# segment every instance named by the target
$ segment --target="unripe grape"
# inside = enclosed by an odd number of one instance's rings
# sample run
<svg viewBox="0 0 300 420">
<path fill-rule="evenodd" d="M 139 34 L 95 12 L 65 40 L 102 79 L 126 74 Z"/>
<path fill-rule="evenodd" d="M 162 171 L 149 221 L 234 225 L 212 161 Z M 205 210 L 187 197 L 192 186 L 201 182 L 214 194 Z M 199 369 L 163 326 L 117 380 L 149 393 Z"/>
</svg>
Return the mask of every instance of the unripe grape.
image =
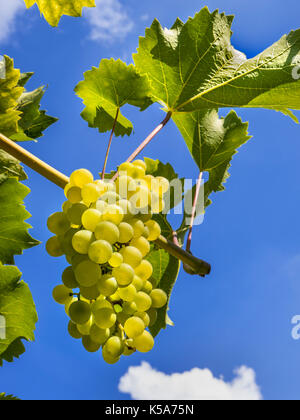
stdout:
<svg viewBox="0 0 300 420">
<path fill-rule="evenodd" d="M 133 227 L 134 231 L 134 238 L 138 238 L 143 235 L 145 227 L 144 223 L 140 220 L 136 218 L 134 218 L 128 221 L 128 223 Z"/>
<path fill-rule="evenodd" d="M 120 266 L 123 262 L 123 257 L 120 253 L 116 252 L 114 252 L 110 260 L 109 261 L 110 266 L 114 268 L 120 267 Z"/>
<path fill-rule="evenodd" d="M 118 226 L 120 235 L 119 236 L 119 241 L 121 244 L 125 244 L 130 242 L 134 235 L 134 231 L 131 225 L 127 223 L 123 222 Z"/>
<path fill-rule="evenodd" d="M 126 221 L 131 219 L 139 212 L 133 207 L 132 203 L 129 200 L 123 199 L 124 200 L 119 200 L 117 203 L 118 206 L 122 208 L 124 215 L 124 219 L 123 219 L 126 223 Z"/>
<path fill-rule="evenodd" d="M 70 177 L 70 183 L 76 186 L 81 188 L 85 185 L 91 183 L 93 183 L 94 179 L 92 174 L 86 169 L 80 169 L 73 172 Z"/>
<path fill-rule="evenodd" d="M 137 291 L 141 291 L 144 285 L 144 282 L 139 276 L 135 275 L 133 280 L 132 284 L 136 289 Z"/>
<path fill-rule="evenodd" d="M 135 316 L 130 318 L 125 322 L 124 328 L 126 335 L 130 338 L 134 338 L 139 336 L 143 333 L 145 329 L 145 325 L 141 318 Z"/>
<path fill-rule="evenodd" d="M 82 343 L 84 347 L 88 352 L 93 353 L 97 352 L 100 348 L 102 346 L 98 343 L 95 343 L 91 338 L 89 335 L 85 335 L 87 336 L 83 336 L 82 341 Z"/>
<path fill-rule="evenodd" d="M 144 312 L 151 308 L 152 302 L 152 301 L 149 295 L 144 292 L 140 292 L 142 291 L 138 292 L 134 300 L 135 305 L 136 304 L 138 312 Z"/>
<path fill-rule="evenodd" d="M 161 308 L 165 306 L 167 302 L 168 298 L 167 294 L 161 289 L 154 289 L 150 294 L 150 296 L 152 300 L 152 307 L 155 308 Z"/>
<path fill-rule="evenodd" d="M 81 222 L 85 229 L 86 229 L 92 232 L 95 232 L 97 225 L 101 222 L 102 218 L 102 213 L 99 211 L 95 209 L 86 209 L 86 210 L 83 214 L 82 213 Z"/>
<path fill-rule="evenodd" d="M 122 341 L 119 337 L 115 336 L 113 336 L 109 338 L 103 347 L 103 350 L 109 355 L 114 358 L 119 357 L 120 357 L 123 351 L 124 347 L 124 345 Z"/>
<path fill-rule="evenodd" d="M 122 209 L 122 208 L 117 205 L 108 205 L 104 211 L 103 214 L 103 219 L 104 221 L 108 221 L 113 223 L 116 225 L 118 225 L 123 221 L 124 217 L 124 213 Z"/>
<path fill-rule="evenodd" d="M 158 239 L 161 234 L 161 229 L 158 223 L 153 220 L 149 220 L 151 221 L 146 222 L 146 226 L 149 228 L 150 234 L 148 238 L 149 241 L 154 241 Z"/>
<path fill-rule="evenodd" d="M 153 272 L 153 268 L 152 264 L 148 261 L 146 260 L 142 260 L 141 264 L 136 268 L 135 269 L 135 274 L 141 278 L 144 282 L 148 280 L 152 276 Z"/>
<path fill-rule="evenodd" d="M 88 183 L 90 184 L 87 184 L 83 187 L 81 192 L 83 201 L 88 205 L 95 202 L 100 198 L 101 194 L 101 192 L 97 185 L 93 183 Z"/>
<path fill-rule="evenodd" d="M 103 275 L 99 280 L 97 286 L 100 293 L 104 296 L 110 296 L 114 294 L 117 290 L 118 289 L 118 285 L 117 280 L 110 274 L 106 274 L 108 275 Z"/>
<path fill-rule="evenodd" d="M 103 221 L 99 223 L 98 223 L 95 229 L 95 236 L 97 240 L 104 240 L 108 242 L 112 245 L 119 241 L 119 237 L 120 235 L 118 227 L 113 223 L 107 221 Z"/>
<path fill-rule="evenodd" d="M 79 287 L 78 283 L 75 276 L 73 269 L 71 266 L 68 266 L 64 271 L 62 275 L 62 279 L 63 283 L 67 288 L 71 289 L 75 289 Z"/>
<path fill-rule="evenodd" d="M 68 191 L 73 187 L 74 187 L 74 185 L 70 183 L 69 183 L 65 186 L 64 191 L 65 197 L 67 198 Z"/>
<path fill-rule="evenodd" d="M 72 266 L 75 274 L 76 267 L 82 262 L 85 261 L 89 261 L 89 259 L 87 255 L 84 255 L 76 253 L 75 254 L 72 258 Z M 76 274 L 75 275 L 76 277 Z"/>
<path fill-rule="evenodd" d="M 68 331 L 70 336 L 75 339 L 80 339 L 82 338 L 82 334 L 78 331 L 77 325 L 71 321 L 70 321 L 68 325 Z"/>
<path fill-rule="evenodd" d="M 132 302 L 135 298 L 137 292 L 135 288 L 131 283 L 129 286 L 123 288 L 119 288 L 118 291 L 118 293 L 123 301 Z"/>
<path fill-rule="evenodd" d="M 61 242 L 61 246 L 64 253 L 64 254 L 72 257 L 76 255 L 76 251 L 74 249 L 72 245 L 72 242 L 73 236 L 80 230 L 72 228 L 65 233 Z"/>
<path fill-rule="evenodd" d="M 137 306 L 135 302 L 124 302 L 123 307 L 123 312 L 126 314 L 133 315 L 134 313 L 138 311 Z"/>
<path fill-rule="evenodd" d="M 120 250 L 120 252 L 123 257 L 124 263 L 129 265 L 134 269 L 139 266 L 142 260 L 142 255 L 140 251 L 136 248 L 132 246 L 126 246 Z"/>
<path fill-rule="evenodd" d="M 148 313 L 144 312 L 137 312 L 133 315 L 136 317 L 140 318 L 143 322 L 146 328 L 147 327 L 148 327 L 150 323 L 150 315 L 149 317 Z"/>
<path fill-rule="evenodd" d="M 96 312 L 101 309 L 108 309 L 113 310 L 113 308 L 112 304 L 105 299 L 101 297 L 97 300 L 97 301 L 92 304 L 91 309 L 93 314 L 95 315 Z"/>
<path fill-rule="evenodd" d="M 76 266 L 75 271 L 75 273 L 76 279 L 80 286 L 87 287 L 91 287 L 95 285 L 98 281 L 101 275 L 101 270 L 98 264 L 95 263 L 89 260 L 84 260 Z"/>
<path fill-rule="evenodd" d="M 133 269 L 130 265 L 123 263 L 118 267 L 113 269 L 113 275 L 116 279 L 119 285 L 122 286 L 127 286 L 133 281 L 134 275 L 135 274 Z"/>
<path fill-rule="evenodd" d="M 77 301 L 77 302 L 72 303 L 70 307 L 69 308 L 69 315 L 72 321 L 77 324 L 81 325 L 85 324 L 89 321 L 91 314 L 91 309 L 89 304 L 85 302 L 81 301 Z"/>
<path fill-rule="evenodd" d="M 67 195 L 68 200 L 73 204 L 82 202 L 81 188 L 74 186 L 73 186 L 68 190 Z"/>
<path fill-rule="evenodd" d="M 142 236 L 140 238 L 136 238 L 131 241 L 130 244 L 131 246 L 136 248 L 141 252 L 142 256 L 143 257 L 144 257 L 149 254 L 150 250 L 150 244 L 148 240 Z"/>
<path fill-rule="evenodd" d="M 96 300 L 100 295 L 97 285 L 95 285 L 91 287 L 85 287 L 81 286 L 80 288 L 80 292 L 81 296 L 89 300 Z"/>
<path fill-rule="evenodd" d="M 71 225 L 81 226 L 82 223 L 81 222 L 82 214 L 87 210 L 87 206 L 85 204 L 81 203 L 75 203 L 77 204 L 73 204 L 69 209 L 67 213 L 68 220 L 73 224 Z"/>
<path fill-rule="evenodd" d="M 90 317 L 90 318 L 86 323 L 81 325 L 77 325 L 77 328 L 80 333 L 84 336 L 85 335 L 89 335 L 91 328 L 93 324 L 92 317 Z"/>
<path fill-rule="evenodd" d="M 109 242 L 103 240 L 99 240 L 94 242 L 90 245 L 88 252 L 89 258 L 94 262 L 98 264 L 104 264 L 108 262 L 112 256 L 113 252 L 112 246 L 111 246 Z"/>
<path fill-rule="evenodd" d="M 67 315 L 68 317 L 69 315 L 69 309 L 70 307 L 73 303 L 78 301 L 77 297 L 74 297 L 64 305 L 65 307 L 65 311 Z"/>
<path fill-rule="evenodd" d="M 106 352 L 103 346 L 102 352 L 102 356 L 105 362 L 111 365 L 116 364 L 119 360 L 120 358 L 119 357 L 115 358 L 110 355 L 107 351 Z"/>
<path fill-rule="evenodd" d="M 149 296 L 153 288 L 152 283 L 148 281 L 146 281 L 142 289 L 142 291 L 148 294 Z"/>
<path fill-rule="evenodd" d="M 80 254 L 88 254 L 89 249 L 95 238 L 94 237 L 93 233 L 87 230 L 81 230 L 76 233 L 75 234 L 72 239 L 72 245 L 74 249 L 74 250 Z"/>
<path fill-rule="evenodd" d="M 66 213 L 60 212 L 58 212 L 53 214 L 49 217 L 47 222 L 47 226 L 50 231 L 56 235 L 62 235 L 70 228 L 70 224 L 68 219 L 65 214 Z"/>
<path fill-rule="evenodd" d="M 46 244 L 46 250 L 49 255 L 53 257 L 60 257 L 64 254 L 62 249 L 61 244 L 58 237 L 56 236 L 54 236 L 49 239 Z"/>
<path fill-rule="evenodd" d="M 115 325 L 117 318 L 117 316 L 113 310 L 114 309 L 105 308 L 101 308 L 103 309 L 99 309 L 94 312 L 94 321 L 99 328 L 104 329 L 113 327 Z"/>
<path fill-rule="evenodd" d="M 68 210 L 72 207 L 72 203 L 71 203 L 68 201 L 67 201 L 63 203 L 62 209 L 65 214 L 67 214 Z"/>
<path fill-rule="evenodd" d="M 55 287 L 52 294 L 55 301 L 60 304 L 63 305 L 67 304 L 68 302 L 72 300 L 72 290 L 68 288 L 63 285 L 60 285 Z"/>
<path fill-rule="evenodd" d="M 96 324 L 93 324 L 90 330 L 90 336 L 93 341 L 93 342 L 97 343 L 101 345 L 105 343 L 108 339 L 110 336 L 110 331 L 108 328 L 104 329 L 99 328 Z"/>
<path fill-rule="evenodd" d="M 151 351 L 154 346 L 154 340 L 152 336 L 149 332 L 145 330 L 141 335 L 135 338 L 134 337 L 133 344 L 134 346 L 139 352 L 146 353 L 150 351 Z"/>
</svg>

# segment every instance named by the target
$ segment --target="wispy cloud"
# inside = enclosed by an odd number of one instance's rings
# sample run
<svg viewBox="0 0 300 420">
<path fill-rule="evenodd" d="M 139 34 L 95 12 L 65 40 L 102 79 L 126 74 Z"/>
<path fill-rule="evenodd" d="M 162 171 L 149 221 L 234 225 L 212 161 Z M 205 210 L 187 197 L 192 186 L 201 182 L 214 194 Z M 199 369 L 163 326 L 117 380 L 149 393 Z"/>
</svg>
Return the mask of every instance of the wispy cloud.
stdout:
<svg viewBox="0 0 300 420">
<path fill-rule="evenodd" d="M 119 0 L 96 0 L 96 9 L 85 9 L 85 15 L 91 27 L 90 39 L 97 41 L 107 41 L 111 42 L 125 38 L 135 25 L 124 7 Z"/>
<path fill-rule="evenodd" d="M 25 10 L 25 5 L 23 0 L 11 0 L 3 1 L 5 0 L 0 0 L 0 42 L 6 41 L 10 35 L 11 35 L 15 28 L 15 20 L 17 15 L 21 12 Z"/>
<path fill-rule="evenodd" d="M 232 382 L 225 382 L 223 378 L 215 378 L 210 370 L 195 368 L 190 371 L 168 375 L 154 369 L 147 363 L 144 362 L 140 366 L 134 367 L 130 367 L 127 373 L 120 379 L 119 390 L 124 393 L 129 393 L 133 399 L 140 400 L 234 400 L 261 400 L 262 396 L 259 388 L 256 382 L 255 372 L 251 369 L 246 367 L 241 367 L 235 371 L 235 377 Z"/>
</svg>

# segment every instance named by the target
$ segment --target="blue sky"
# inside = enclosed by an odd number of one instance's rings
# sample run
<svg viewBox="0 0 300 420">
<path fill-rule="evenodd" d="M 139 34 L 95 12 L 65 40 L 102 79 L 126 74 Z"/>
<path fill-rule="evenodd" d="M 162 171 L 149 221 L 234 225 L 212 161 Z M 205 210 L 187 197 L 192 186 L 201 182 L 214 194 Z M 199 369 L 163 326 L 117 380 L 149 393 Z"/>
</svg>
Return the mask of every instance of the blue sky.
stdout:
<svg viewBox="0 0 300 420">
<path fill-rule="evenodd" d="M 32 291 L 39 315 L 35 343 L 26 344 L 26 353 L 14 364 L 5 364 L 0 377 L 0 391 L 15 394 L 24 399 L 123 399 L 131 396 L 118 390 L 119 381 L 132 366 L 139 366 L 143 360 L 167 375 L 189 371 L 194 368 L 210 370 L 215 378 L 224 377 L 224 382 L 197 376 L 193 385 L 201 390 L 208 381 L 218 395 L 221 385 L 226 388 L 236 376 L 233 371 L 242 365 L 254 370 L 256 379 L 247 370 L 243 379 L 259 386 L 263 397 L 267 399 L 299 399 L 300 380 L 298 373 L 300 358 L 300 342 L 291 338 L 291 318 L 300 313 L 300 231 L 299 216 L 300 192 L 300 128 L 290 119 L 275 112 L 260 110 L 237 110 L 244 121 L 249 120 L 252 139 L 235 158 L 226 192 L 213 197 L 213 205 L 208 209 L 204 224 L 195 232 L 193 248 L 199 256 L 211 262 L 213 269 L 211 276 L 204 280 L 181 273 L 172 296 L 170 315 L 176 324 L 159 335 L 154 351 L 147 355 L 135 355 L 112 367 L 104 364 L 99 354 L 90 355 L 66 334 L 67 320 L 63 310 L 52 301 L 51 293 L 66 265 L 64 260 L 54 260 L 47 256 L 42 245 L 15 259 Z M 204 2 L 191 0 L 170 0 L 145 2 L 113 0 L 115 17 L 106 29 L 100 8 L 96 17 L 87 12 L 83 19 L 63 18 L 58 29 L 52 29 L 40 18 L 36 8 L 26 11 L 14 0 L 11 9 L 2 2 L 0 9 L 0 53 L 14 57 L 16 67 L 36 73 L 29 87 L 49 86 L 42 105 L 60 121 L 50 128 L 38 143 L 25 145 L 29 150 L 67 174 L 80 167 L 87 167 L 96 174 L 102 166 L 107 137 L 89 128 L 79 115 L 83 106 L 72 90 L 85 72 L 104 58 L 111 56 L 129 61 L 146 26 L 156 17 L 167 27 L 179 16 L 184 20 L 200 9 Z M 211 10 L 216 8 L 235 14 L 233 45 L 251 58 L 291 30 L 299 27 L 300 4 L 294 0 L 272 1 L 209 0 L 205 2 Z M 31 213 L 32 234 L 44 243 L 49 237 L 46 227 L 47 217 L 59 208 L 64 198 L 62 191 L 28 169 L 30 193 L 25 204 Z M 172 164 L 180 176 L 197 179 L 197 170 L 175 126 L 171 124 L 147 149 L 145 155 Z M 154 107 L 142 114 L 128 107 L 127 113 L 135 122 L 135 134 L 132 138 L 115 140 L 108 168 L 113 169 L 128 155 L 162 118 L 159 106 Z M 139 378 L 144 371 L 140 368 L 132 377 L 134 383 L 127 386 L 134 398 Z M 161 377 L 155 374 L 150 377 L 158 386 Z M 147 379 L 140 384 L 147 390 Z"/>
</svg>

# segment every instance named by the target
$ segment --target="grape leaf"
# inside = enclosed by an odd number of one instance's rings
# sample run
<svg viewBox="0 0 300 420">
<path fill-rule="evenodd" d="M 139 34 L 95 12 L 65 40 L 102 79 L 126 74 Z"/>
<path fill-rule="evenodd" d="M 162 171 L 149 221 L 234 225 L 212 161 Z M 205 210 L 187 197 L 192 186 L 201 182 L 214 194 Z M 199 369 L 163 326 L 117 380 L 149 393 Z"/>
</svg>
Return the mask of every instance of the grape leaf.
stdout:
<svg viewBox="0 0 300 420">
<path fill-rule="evenodd" d="M 16 177 L 20 180 L 25 180 L 28 178 L 27 177 L 22 167 L 16 159 L 7 153 L 0 149 L 0 184 L 7 179 L 11 177 Z"/>
<path fill-rule="evenodd" d="M 4 393 L 0 393 L 0 401 L 20 401 L 20 399 L 12 395 L 7 395 Z"/>
<path fill-rule="evenodd" d="M 300 109 L 300 80 L 293 79 L 293 69 L 300 64 L 300 30 L 290 33 L 255 58 L 248 60 L 245 55 L 232 47 L 231 42 L 233 17 L 216 11 L 211 14 L 206 6 L 201 11 L 184 23 L 178 19 L 171 29 L 164 29 L 156 19 L 146 31 L 146 36 L 140 39 L 138 51 L 134 56 L 134 61 L 139 72 L 148 75 L 152 86 L 153 97 L 157 102 L 164 103 L 167 111 L 180 112 L 191 112 L 203 109 L 230 107 L 262 107 L 280 111 L 288 115 L 292 116 L 290 109 Z"/>
<path fill-rule="evenodd" d="M 4 264 L 14 264 L 14 255 L 21 255 L 24 249 L 28 249 L 40 243 L 35 240 L 29 235 L 28 230 L 31 226 L 24 222 L 31 215 L 24 209 L 23 200 L 29 193 L 29 189 L 20 183 L 14 178 L 9 178 L 0 185 L 0 206 L 1 210 L 0 219 L 0 261 Z"/>
<path fill-rule="evenodd" d="M 29 8 L 35 4 L 39 7 L 41 14 L 43 14 L 47 22 L 52 26 L 57 26 L 62 16 L 65 15 L 76 17 L 80 17 L 82 14 L 82 7 L 95 7 L 95 0 L 25 0 L 26 7 Z"/>
<path fill-rule="evenodd" d="M 83 101 L 85 108 L 81 115 L 88 123 L 90 128 L 98 128 L 101 133 L 112 130 L 117 113 L 124 105 L 128 104 L 139 107 L 142 110 L 146 109 L 152 102 L 150 96 L 150 85 L 147 77 L 139 75 L 133 65 L 128 66 L 120 60 L 109 59 L 105 59 L 101 61 L 99 68 L 94 67 L 89 71 L 84 74 L 84 79 L 76 86 L 75 91 Z M 118 136 L 131 135 L 133 128 L 132 123 L 124 116 L 119 112 L 114 134 Z"/>
<path fill-rule="evenodd" d="M 14 357 L 18 357 L 25 350 L 21 340 L 34 341 L 34 335 L 35 325 L 37 321 L 36 309 L 28 286 L 21 279 L 21 273 L 15 266 L 3 266 L 0 262 L 0 316 L 4 319 L 5 331 L 5 338 L 0 337 L 0 366 L 4 360 L 12 362 Z"/>
</svg>

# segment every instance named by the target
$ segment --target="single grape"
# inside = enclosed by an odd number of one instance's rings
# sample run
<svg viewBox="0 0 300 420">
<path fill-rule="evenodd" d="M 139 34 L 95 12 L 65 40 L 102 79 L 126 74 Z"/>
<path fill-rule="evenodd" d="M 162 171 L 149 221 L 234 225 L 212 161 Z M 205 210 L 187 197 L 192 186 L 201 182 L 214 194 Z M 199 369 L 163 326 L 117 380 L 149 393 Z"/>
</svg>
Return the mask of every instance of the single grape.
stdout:
<svg viewBox="0 0 300 420">
<path fill-rule="evenodd" d="M 71 289 L 75 289 L 79 287 L 78 283 L 75 276 L 73 269 L 71 266 L 68 266 L 64 271 L 62 275 L 62 279 L 63 283 L 67 288 Z"/>
<path fill-rule="evenodd" d="M 142 319 L 138 317 L 135 316 L 130 318 L 125 322 L 124 328 L 126 335 L 130 338 L 134 338 L 139 336 L 143 333 L 145 329 L 145 325 Z"/>
<path fill-rule="evenodd" d="M 103 222 L 98 223 L 95 229 L 95 236 L 97 240 L 104 240 L 108 242 L 112 245 L 119 241 L 119 237 L 120 235 L 118 227 L 113 223 L 107 221 L 103 221 Z"/>
<path fill-rule="evenodd" d="M 112 256 L 113 252 L 112 245 L 111 247 L 110 243 L 104 240 L 97 240 L 90 245 L 88 252 L 89 258 L 94 262 L 98 264 L 104 264 L 108 262 Z"/>
<path fill-rule="evenodd" d="M 138 292 L 134 300 L 135 303 L 139 312 L 144 312 L 151 308 L 152 302 L 152 301 L 149 295 L 144 292 L 140 291 L 141 292 Z"/>
<path fill-rule="evenodd" d="M 89 260 L 84 260 L 76 266 L 75 271 L 75 273 L 76 279 L 80 286 L 87 287 L 91 287 L 95 285 L 98 281 L 101 275 L 101 270 L 98 264 L 95 263 Z"/>
<path fill-rule="evenodd" d="M 116 252 L 115 251 L 109 261 L 110 266 L 114 268 L 120 267 L 120 266 L 123 262 L 123 257 L 120 253 Z"/>
<path fill-rule="evenodd" d="M 68 325 L 68 331 L 70 336 L 75 339 L 80 339 L 82 338 L 82 334 L 78 331 L 77 325 L 71 321 L 70 321 Z"/>
<path fill-rule="evenodd" d="M 117 316 L 113 309 L 105 308 L 100 308 L 102 309 L 97 309 L 94 313 L 94 321 L 99 328 L 103 329 L 110 328 L 114 326 L 117 320 Z"/>
<path fill-rule="evenodd" d="M 122 341 L 119 337 L 115 336 L 113 336 L 109 338 L 103 347 L 103 350 L 109 355 L 114 358 L 120 357 L 123 351 L 124 347 L 124 345 Z"/>
<path fill-rule="evenodd" d="M 155 308 L 161 308 L 165 306 L 167 302 L 168 298 L 167 294 L 162 290 L 160 289 L 154 289 L 150 294 L 150 296 L 152 300 L 152 307 Z"/>
<path fill-rule="evenodd" d="M 67 195 L 68 200 L 73 204 L 82 202 L 81 188 L 74 186 L 73 186 L 68 190 Z"/>
<path fill-rule="evenodd" d="M 129 265 L 134 269 L 138 267 L 141 264 L 142 260 L 142 255 L 140 251 L 136 248 L 132 246 L 126 246 L 120 250 L 120 252 L 123 257 L 124 263 Z"/>
<path fill-rule="evenodd" d="M 128 162 L 125 162 L 120 165 L 118 170 L 121 177 L 122 176 L 131 176 L 131 174 L 134 170 L 135 168 L 133 164 Z"/>
<path fill-rule="evenodd" d="M 82 214 L 81 221 L 82 224 L 84 228 L 92 232 L 95 232 L 97 225 L 101 222 L 102 218 L 102 213 L 96 209 L 86 209 L 86 211 Z"/>
<path fill-rule="evenodd" d="M 92 317 L 90 317 L 90 318 L 86 323 L 81 325 L 77 325 L 77 328 L 78 330 L 83 336 L 88 335 L 89 335 L 91 328 L 93 324 Z"/>
<path fill-rule="evenodd" d="M 49 255 L 53 257 L 60 257 L 65 254 L 64 253 L 62 249 L 61 244 L 58 237 L 56 236 L 54 236 L 49 239 L 46 244 L 46 250 Z"/>
<path fill-rule="evenodd" d="M 110 296 L 114 294 L 117 290 L 118 289 L 118 285 L 117 280 L 110 274 L 106 274 L 108 275 L 103 275 L 99 280 L 97 286 L 100 293 L 104 296 Z"/>
<path fill-rule="evenodd" d="M 73 172 L 70 177 L 70 182 L 71 184 L 81 188 L 85 185 L 93 182 L 94 180 L 93 175 L 88 170 L 84 169 L 80 169 Z"/>
<path fill-rule="evenodd" d="M 93 183 L 88 183 L 90 184 L 87 184 L 83 187 L 81 192 L 83 201 L 88 205 L 95 202 L 100 198 L 101 194 L 101 192 L 97 185 Z"/>
<path fill-rule="evenodd" d="M 89 261 L 89 259 L 87 255 L 84 255 L 75 253 L 75 254 L 72 258 L 72 266 L 75 274 L 76 267 L 82 262 L 85 261 Z M 75 275 L 76 277 L 76 274 Z"/>
<path fill-rule="evenodd" d="M 91 287 L 85 287 L 81 286 L 80 288 L 80 292 L 81 296 L 89 300 L 96 300 L 100 295 L 97 285 L 95 285 Z"/>
<path fill-rule="evenodd" d="M 113 269 L 113 275 L 117 281 L 120 287 L 121 286 L 128 286 L 133 280 L 134 276 L 134 272 L 133 268 L 130 265 L 123 263 L 118 267 Z"/>
<path fill-rule="evenodd" d="M 75 251 L 79 253 L 80 254 L 88 254 L 89 249 L 95 238 L 94 237 L 93 233 L 87 230 L 80 230 L 73 236 L 72 241 L 72 245 Z"/>
<path fill-rule="evenodd" d="M 68 288 L 63 285 L 60 285 L 55 287 L 52 294 L 55 301 L 56 302 L 62 305 L 64 305 L 68 303 L 68 302 L 72 300 L 72 290 Z"/>
<path fill-rule="evenodd" d="M 125 314 L 132 315 L 136 312 L 138 311 L 137 306 L 135 302 L 124 302 L 123 305 L 123 311 Z"/>
<path fill-rule="evenodd" d="M 123 288 L 119 288 L 118 291 L 119 296 L 120 296 L 123 301 L 132 302 L 135 298 L 137 292 L 135 288 L 131 283 L 129 286 Z"/>
<path fill-rule="evenodd" d="M 128 188 L 133 181 L 133 178 L 129 176 L 125 175 L 122 175 L 118 177 L 115 183 L 116 187 L 116 190 L 120 197 L 127 199 Z"/>
<path fill-rule="evenodd" d="M 107 301 L 104 297 L 101 296 L 97 301 L 92 304 L 91 309 L 93 314 L 95 315 L 96 312 L 101 309 L 108 309 L 113 310 L 113 307 L 111 303 Z"/>
<path fill-rule="evenodd" d="M 131 163 L 135 166 L 141 167 L 145 172 L 147 171 L 147 167 L 146 163 L 142 160 L 136 160 Z"/>
<path fill-rule="evenodd" d="M 116 364 L 119 360 L 120 358 L 119 357 L 115 358 L 113 357 L 105 351 L 104 347 L 103 346 L 102 352 L 102 356 L 105 362 L 111 365 Z"/>
<path fill-rule="evenodd" d="M 93 342 L 97 343 L 101 345 L 105 343 L 108 339 L 110 336 L 110 331 L 108 328 L 104 329 L 99 328 L 96 324 L 93 324 L 90 330 L 90 336 L 93 341 Z"/>
<path fill-rule="evenodd" d="M 150 315 L 149 317 L 148 313 L 144 312 L 137 312 L 133 315 L 136 317 L 140 318 L 143 322 L 146 328 L 147 327 L 148 327 L 150 323 Z"/>
<path fill-rule="evenodd" d="M 144 282 L 150 279 L 153 273 L 153 268 L 152 264 L 148 261 L 146 260 L 142 260 L 141 264 L 136 268 L 135 269 L 135 274 L 141 278 Z"/>
<path fill-rule="evenodd" d="M 119 302 L 121 299 L 118 293 L 118 292 L 113 293 L 115 294 L 110 295 L 110 301 L 113 302 Z"/>
<path fill-rule="evenodd" d="M 78 301 L 78 298 L 76 297 L 74 297 L 64 305 L 65 307 L 65 311 L 67 315 L 68 317 L 69 315 L 69 309 L 70 307 L 73 303 Z"/>
<path fill-rule="evenodd" d="M 65 233 L 61 242 L 61 246 L 64 253 L 64 254 L 69 256 L 72 257 L 76 255 L 76 251 L 74 249 L 72 245 L 72 242 L 73 236 L 80 230 L 72 228 Z"/>
<path fill-rule="evenodd" d="M 83 336 L 82 341 L 82 343 L 84 347 L 88 352 L 93 353 L 97 352 L 100 349 L 101 345 L 102 344 L 96 343 L 94 342 L 89 335 L 85 335 L 87 336 Z"/>
<path fill-rule="evenodd" d="M 77 302 L 72 303 L 70 307 L 69 308 L 69 315 L 72 321 L 77 324 L 81 325 L 85 324 L 89 321 L 91 314 L 91 309 L 89 304 L 85 302 L 81 301 L 77 301 Z"/>
<path fill-rule="evenodd" d="M 136 289 L 137 291 L 141 291 L 144 285 L 144 282 L 139 276 L 135 275 L 133 280 L 132 284 Z"/>
<path fill-rule="evenodd" d="M 134 231 L 131 225 L 127 223 L 123 222 L 118 226 L 119 230 L 119 241 L 121 244 L 125 244 L 130 242 L 134 235 Z"/>
<path fill-rule="evenodd" d="M 67 213 L 68 220 L 73 224 L 71 225 L 80 226 L 81 226 L 82 222 L 81 221 L 83 213 L 87 210 L 87 206 L 85 204 L 81 203 L 75 203 L 77 204 L 73 204 L 69 209 Z"/>
<path fill-rule="evenodd" d="M 136 218 L 134 218 L 128 221 L 128 223 L 133 227 L 134 231 L 134 238 L 138 238 L 143 235 L 145 227 L 144 223 L 140 220 Z"/>
<path fill-rule="evenodd" d="M 142 291 L 149 295 L 150 295 L 151 291 L 152 293 L 153 286 L 151 282 L 150 281 L 146 281 L 144 284 L 144 285 L 142 289 Z"/>
<path fill-rule="evenodd" d="M 74 187 L 74 185 L 70 183 L 69 183 L 65 186 L 64 191 L 65 197 L 67 198 L 68 191 L 73 187 Z"/>
<path fill-rule="evenodd" d="M 143 258 L 150 253 L 150 244 L 148 240 L 142 236 L 141 237 L 133 239 L 130 243 L 131 246 L 137 248 L 141 253 Z"/>
<path fill-rule="evenodd" d="M 150 320 L 149 326 L 153 326 L 156 323 L 158 314 L 157 315 L 157 310 L 153 308 L 152 308 L 147 311 L 147 312 L 149 316 Z"/>
<path fill-rule="evenodd" d="M 99 189 L 102 196 L 106 191 L 107 193 L 108 189 L 108 188 L 106 183 L 102 180 L 95 180 L 94 183 Z"/>
<path fill-rule="evenodd" d="M 146 226 L 149 228 L 150 234 L 148 238 L 149 241 L 154 241 L 158 239 L 161 234 L 161 229 L 158 223 L 153 220 L 149 220 L 151 221 L 146 222 Z"/>
<path fill-rule="evenodd" d="M 72 203 L 68 201 L 67 201 L 63 203 L 62 209 L 65 214 L 67 214 L 68 210 L 72 207 Z"/>
<path fill-rule="evenodd" d="M 145 330 L 141 335 L 135 338 L 134 337 L 133 344 L 134 346 L 139 352 L 144 353 L 151 351 L 154 346 L 154 340 L 152 336 L 149 332 Z"/>
<path fill-rule="evenodd" d="M 52 214 L 48 219 L 47 226 L 50 231 L 51 232 L 56 235 L 62 235 L 70 228 L 70 224 L 68 219 L 65 214 L 66 213 L 60 212 L 59 212 Z"/>
<path fill-rule="evenodd" d="M 108 205 L 104 211 L 103 214 L 103 219 L 104 221 L 108 221 L 115 224 L 116 225 L 118 225 L 123 221 L 124 217 L 124 213 L 122 208 L 117 205 Z"/>
</svg>

